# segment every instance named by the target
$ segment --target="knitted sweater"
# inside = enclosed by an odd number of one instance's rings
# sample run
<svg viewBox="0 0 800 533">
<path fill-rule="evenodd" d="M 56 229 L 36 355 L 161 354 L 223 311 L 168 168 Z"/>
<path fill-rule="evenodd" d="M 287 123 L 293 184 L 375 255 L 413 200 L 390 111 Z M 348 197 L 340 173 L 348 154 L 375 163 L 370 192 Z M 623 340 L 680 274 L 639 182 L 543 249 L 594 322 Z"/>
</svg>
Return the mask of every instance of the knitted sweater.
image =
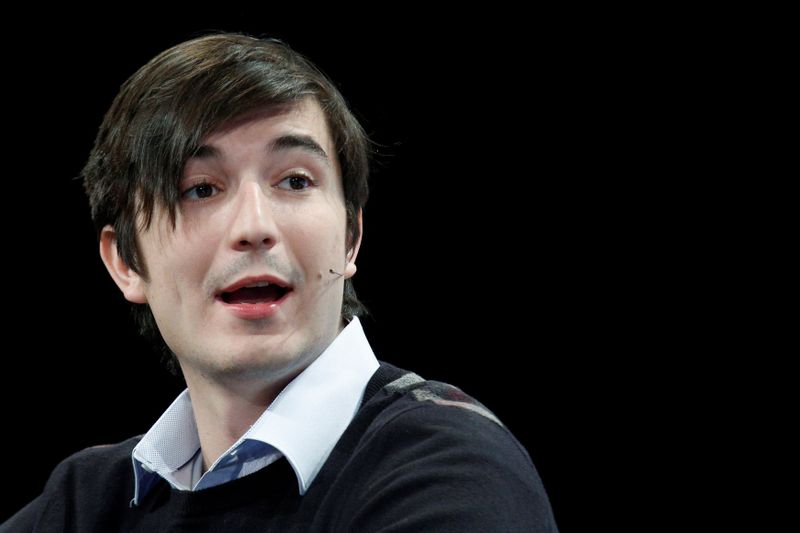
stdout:
<svg viewBox="0 0 800 533">
<path fill-rule="evenodd" d="M 0 527 L 0 532 L 111 532 L 115 531 L 170 532 L 270 531 L 281 532 L 401 532 L 473 532 L 557 531 L 546 493 L 528 454 L 508 430 L 482 405 L 453 386 L 423 379 L 383 362 L 367 386 L 362 405 L 304 496 L 300 496 L 294 471 L 285 458 L 250 475 L 209 489 L 192 492 L 175 490 L 163 480 L 136 506 L 131 506 L 134 482 L 130 455 L 140 436 L 112 446 L 88 448 L 66 459 L 54 470 L 42 494 Z"/>
</svg>

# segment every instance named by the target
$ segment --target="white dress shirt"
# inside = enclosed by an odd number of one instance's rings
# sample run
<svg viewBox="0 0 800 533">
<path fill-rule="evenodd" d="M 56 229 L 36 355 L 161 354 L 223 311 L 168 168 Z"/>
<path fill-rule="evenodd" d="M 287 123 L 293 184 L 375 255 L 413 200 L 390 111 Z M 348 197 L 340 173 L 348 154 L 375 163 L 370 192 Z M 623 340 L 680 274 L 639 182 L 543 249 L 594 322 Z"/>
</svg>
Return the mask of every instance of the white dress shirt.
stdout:
<svg viewBox="0 0 800 533">
<path fill-rule="evenodd" d="M 285 456 L 296 474 L 300 495 L 305 493 L 358 409 L 367 383 L 379 366 L 358 318 L 354 317 L 326 350 L 285 388 L 247 432 L 243 435 L 203 474 L 200 443 L 188 389 L 182 392 L 134 448 L 132 455 L 135 478 L 134 506 L 162 477 L 178 490 L 201 490 L 239 478 L 259 470 Z"/>
</svg>

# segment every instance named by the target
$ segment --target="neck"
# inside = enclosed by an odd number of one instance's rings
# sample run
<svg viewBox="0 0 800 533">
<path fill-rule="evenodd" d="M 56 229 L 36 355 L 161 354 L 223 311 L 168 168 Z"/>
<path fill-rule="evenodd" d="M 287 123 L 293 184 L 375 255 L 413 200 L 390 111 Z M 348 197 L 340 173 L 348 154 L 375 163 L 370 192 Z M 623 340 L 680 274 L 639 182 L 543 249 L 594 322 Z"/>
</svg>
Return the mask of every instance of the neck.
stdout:
<svg viewBox="0 0 800 533">
<path fill-rule="evenodd" d="M 274 367 L 257 371 L 233 373 L 221 375 L 179 360 L 183 374 L 189 390 L 202 453 L 204 472 L 243 435 L 249 430 L 285 387 L 317 358 L 343 329 L 345 325 L 340 321 L 337 332 L 326 342 L 300 356 L 294 358 L 294 363 L 280 369 Z"/>
<path fill-rule="evenodd" d="M 202 452 L 204 472 L 243 435 L 247 432 L 285 387 L 298 373 L 275 382 L 254 384 L 221 384 L 184 371 L 196 422 Z"/>
</svg>

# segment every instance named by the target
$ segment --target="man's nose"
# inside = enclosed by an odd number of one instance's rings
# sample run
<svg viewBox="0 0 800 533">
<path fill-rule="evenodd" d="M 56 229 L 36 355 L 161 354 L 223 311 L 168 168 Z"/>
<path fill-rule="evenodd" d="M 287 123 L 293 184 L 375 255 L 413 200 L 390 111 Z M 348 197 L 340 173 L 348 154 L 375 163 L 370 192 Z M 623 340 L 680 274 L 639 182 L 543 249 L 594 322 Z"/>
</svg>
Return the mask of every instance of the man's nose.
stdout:
<svg viewBox="0 0 800 533">
<path fill-rule="evenodd" d="M 262 188 L 262 184 L 257 181 L 243 181 L 237 193 L 237 197 L 233 207 L 234 211 L 230 234 L 231 246 L 235 249 L 245 251 L 260 247 L 268 249 L 274 246 L 278 241 L 278 231 L 272 207 L 268 195 Z"/>
</svg>

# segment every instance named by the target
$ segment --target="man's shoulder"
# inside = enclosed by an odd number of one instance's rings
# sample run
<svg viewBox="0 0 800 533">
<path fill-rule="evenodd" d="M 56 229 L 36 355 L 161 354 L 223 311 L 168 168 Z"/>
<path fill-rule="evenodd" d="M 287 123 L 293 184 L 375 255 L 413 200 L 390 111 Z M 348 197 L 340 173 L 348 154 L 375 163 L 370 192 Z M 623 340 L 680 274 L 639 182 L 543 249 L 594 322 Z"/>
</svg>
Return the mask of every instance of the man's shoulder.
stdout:
<svg viewBox="0 0 800 533">
<path fill-rule="evenodd" d="M 392 433 L 415 434 L 420 438 L 440 438 L 448 440 L 453 444 L 484 446 L 496 446 L 499 441 L 518 452 L 529 461 L 526 451 L 496 415 L 482 403 L 458 387 L 446 382 L 425 379 L 417 374 L 382 362 L 381 367 L 386 367 L 391 377 L 371 399 L 375 403 L 383 403 L 383 407 L 370 424 L 371 431 L 388 431 Z"/>
<path fill-rule="evenodd" d="M 418 375 L 381 363 L 378 389 L 368 394 L 354 422 L 353 437 L 340 442 L 343 459 L 333 472 L 335 493 L 340 494 L 338 506 L 349 511 L 340 515 L 349 530 L 377 530 L 403 523 L 409 530 L 510 531 L 555 531 L 547 495 L 528 453 L 497 416 L 476 399 L 455 386 L 444 382 L 424 379 Z"/>
<path fill-rule="evenodd" d="M 141 439 L 143 435 L 138 435 L 117 443 L 96 445 L 85 448 L 72 454 L 63 461 L 67 463 L 92 463 L 101 462 L 106 464 L 126 460 L 130 462 L 131 453 L 136 445 Z"/>
<path fill-rule="evenodd" d="M 425 379 L 412 372 L 404 371 L 403 375 L 383 387 L 384 393 L 390 395 L 395 395 L 400 402 L 399 407 L 415 409 L 421 407 L 433 407 L 432 412 L 440 411 L 455 414 L 459 413 L 463 414 L 472 413 L 478 415 L 486 422 L 491 422 L 499 426 L 504 427 L 502 423 L 489 409 L 476 399 L 456 386 L 445 382 Z"/>
<path fill-rule="evenodd" d="M 389 411 L 388 417 L 403 412 L 421 410 L 417 415 L 444 413 L 454 416 L 454 422 L 490 423 L 502 428 L 506 427 L 493 412 L 475 398 L 456 386 L 445 382 L 425 379 L 416 373 L 402 369 L 383 361 L 375 379 L 381 384 L 374 393 L 367 400 L 384 403 Z M 384 376 L 382 379 L 378 376 L 381 372 Z"/>
<path fill-rule="evenodd" d="M 42 493 L 17 513 L 0 526 L 0 533 L 33 530 L 35 523 L 43 530 L 52 531 L 72 530 L 81 521 L 98 519 L 101 515 L 118 513 L 127 503 L 133 495 L 133 480 L 131 452 L 142 436 L 137 436 L 115 444 L 94 446 L 79 451 L 62 460 L 51 473 Z"/>
<path fill-rule="evenodd" d="M 117 443 L 97 445 L 85 448 L 70 455 L 58 464 L 51 475 L 51 482 L 56 478 L 61 478 L 63 482 L 67 478 L 73 483 L 78 481 L 82 478 L 93 477 L 119 476 L 121 471 L 132 470 L 131 454 L 134 447 L 141 440 L 142 434 Z"/>
</svg>

